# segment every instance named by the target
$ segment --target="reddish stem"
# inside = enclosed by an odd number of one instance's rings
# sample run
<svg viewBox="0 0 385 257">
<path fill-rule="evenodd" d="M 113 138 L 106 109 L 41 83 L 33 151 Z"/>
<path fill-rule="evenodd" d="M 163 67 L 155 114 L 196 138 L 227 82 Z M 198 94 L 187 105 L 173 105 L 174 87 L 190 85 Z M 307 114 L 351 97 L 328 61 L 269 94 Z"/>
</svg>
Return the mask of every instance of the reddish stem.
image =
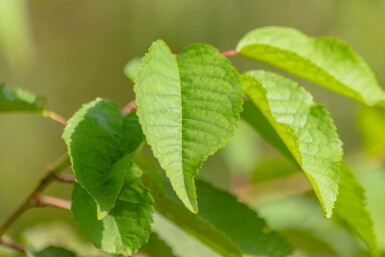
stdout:
<svg viewBox="0 0 385 257">
<path fill-rule="evenodd" d="M 33 201 L 36 207 L 54 207 L 62 209 L 69 210 L 71 209 L 71 202 L 58 198 L 50 196 L 43 196 L 38 193 L 36 193 L 33 199 Z"/>
<path fill-rule="evenodd" d="M 236 56 L 240 53 L 236 50 L 234 49 L 230 50 L 222 51 L 221 53 L 222 55 L 228 57 Z"/>
<path fill-rule="evenodd" d="M 25 252 L 25 248 L 24 245 L 20 244 L 19 243 L 8 240 L 3 240 L 5 239 L 0 238 L 0 245 L 17 251 L 23 253 Z"/>
<path fill-rule="evenodd" d="M 136 108 L 137 108 L 135 99 L 131 101 L 122 109 L 122 113 L 124 114 L 128 114 L 136 110 Z"/>
</svg>

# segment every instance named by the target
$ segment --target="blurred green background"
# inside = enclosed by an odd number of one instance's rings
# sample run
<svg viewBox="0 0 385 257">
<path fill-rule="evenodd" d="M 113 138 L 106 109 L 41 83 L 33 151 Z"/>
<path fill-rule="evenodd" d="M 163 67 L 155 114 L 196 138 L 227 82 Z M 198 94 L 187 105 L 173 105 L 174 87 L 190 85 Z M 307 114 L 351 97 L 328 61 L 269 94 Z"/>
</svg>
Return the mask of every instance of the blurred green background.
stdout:
<svg viewBox="0 0 385 257">
<path fill-rule="evenodd" d="M 385 85 L 385 22 L 385 0 L 173 0 L 154 1 L 150 0 L 0 0 L 0 82 L 5 82 L 7 86 L 23 87 L 47 97 L 50 108 L 68 119 L 84 103 L 98 97 L 114 99 L 122 106 L 133 98 L 132 86 L 124 76 L 123 68 L 127 61 L 134 57 L 143 55 L 153 40 L 162 38 L 177 52 L 189 43 L 198 42 L 210 43 L 222 50 L 233 49 L 240 37 L 253 28 L 271 25 L 291 26 L 313 35 L 325 35 L 338 37 L 349 43 L 370 65 L 377 75 L 380 84 Z M 309 189 L 301 174 L 273 183 L 250 183 L 250 179 L 259 181 L 258 171 L 269 172 L 279 169 L 286 171 L 292 169 L 285 164 L 273 169 L 266 159 L 273 163 L 280 157 L 242 122 L 241 128 L 228 147 L 206 162 L 201 175 L 223 187 L 231 187 L 244 200 L 254 204 L 271 224 L 286 233 L 292 242 L 300 247 L 299 256 L 366 256 L 356 238 L 350 236 L 338 226 L 331 224 L 339 221 L 327 221 L 322 218 L 322 213 L 312 196 L 301 193 Z M 61 139 L 62 127 L 50 121 L 31 115 L 7 114 L 0 117 L 0 219 L 4 218 L 32 188 L 47 165 L 65 152 L 65 145 Z M 299 80 L 314 96 L 315 100 L 327 106 L 335 121 L 342 139 L 347 158 L 369 189 L 369 201 L 377 223 L 376 228 L 384 248 L 385 242 L 385 218 L 381 218 L 385 211 L 380 199 L 385 199 L 385 191 L 373 192 L 375 183 L 385 182 L 381 159 L 362 153 L 363 146 L 357 123 L 356 112 L 361 108 L 359 104 L 318 87 Z M 71 214 L 58 210 L 45 209 L 28 211 L 12 228 L 10 233 L 17 237 L 25 228 L 59 219 L 71 220 Z M 70 185 L 56 185 L 49 188 L 50 193 L 69 199 Z M 264 66 L 235 57 L 233 61 L 240 71 Z M 328 229 L 335 231 L 332 238 L 326 237 Z M 313 235 L 303 237 L 300 233 Z M 358 122 L 365 123 L 365 117 Z M 305 227 L 298 229 L 299 223 Z M 321 254 L 315 251 L 322 248 Z M 310 221 L 302 224 L 303 219 Z"/>
</svg>

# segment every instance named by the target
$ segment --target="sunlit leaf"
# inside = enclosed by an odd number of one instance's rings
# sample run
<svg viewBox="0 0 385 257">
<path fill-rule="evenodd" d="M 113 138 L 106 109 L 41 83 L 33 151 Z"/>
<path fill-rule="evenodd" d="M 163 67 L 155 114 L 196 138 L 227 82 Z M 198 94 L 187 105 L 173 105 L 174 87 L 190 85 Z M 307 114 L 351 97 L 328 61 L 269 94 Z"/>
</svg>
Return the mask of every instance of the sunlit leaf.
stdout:
<svg viewBox="0 0 385 257">
<path fill-rule="evenodd" d="M 219 149 L 225 146 L 237 127 L 240 112 L 242 108 L 242 90 L 239 75 L 228 59 L 222 56 L 216 48 L 203 44 L 194 44 L 187 47 L 175 57 L 167 45 L 162 40 L 154 42 L 139 66 L 138 75 L 135 81 L 135 87 L 137 111 L 146 138 L 154 153 L 170 180 L 172 185 L 178 196 L 191 211 L 197 212 L 197 206 L 194 179 L 204 161 Z"/>
<path fill-rule="evenodd" d="M 346 44 L 335 38 L 313 38 L 309 37 L 297 30 L 291 28 L 279 27 L 266 27 L 264 28 L 256 29 L 246 34 L 237 45 L 237 49 L 241 55 L 266 63 L 313 82 L 339 93 L 369 105 L 385 105 L 385 92 L 378 84 L 373 72 L 363 59 L 353 52 Z"/>
<path fill-rule="evenodd" d="M 302 168 L 312 185 L 322 205 L 327 217 L 331 217 L 333 208 L 338 194 L 339 176 L 340 164 L 342 160 L 342 145 L 332 120 L 329 114 L 321 105 L 314 103 L 311 95 L 294 82 L 288 79 L 272 73 L 260 71 L 253 71 L 243 77 L 244 90 L 249 97 L 255 108 L 253 110 L 257 109 L 254 118 L 251 111 L 246 111 L 247 115 L 245 118 L 257 130 L 271 143 L 292 160 L 293 160 Z"/>
</svg>

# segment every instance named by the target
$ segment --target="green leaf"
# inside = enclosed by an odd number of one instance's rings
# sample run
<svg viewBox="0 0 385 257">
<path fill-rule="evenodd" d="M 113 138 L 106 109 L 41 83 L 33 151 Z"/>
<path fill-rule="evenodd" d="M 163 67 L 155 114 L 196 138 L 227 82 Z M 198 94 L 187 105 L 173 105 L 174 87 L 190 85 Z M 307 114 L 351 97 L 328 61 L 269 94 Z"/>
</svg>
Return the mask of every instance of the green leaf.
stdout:
<svg viewBox="0 0 385 257">
<path fill-rule="evenodd" d="M 254 169 L 252 175 L 252 181 L 255 183 L 260 183 L 280 178 L 286 177 L 295 173 L 299 170 L 291 163 L 286 160 L 282 159 L 272 158 L 270 159 L 265 159 L 260 162 Z"/>
<path fill-rule="evenodd" d="M 153 257 L 176 257 L 176 255 L 174 255 L 172 250 L 168 244 L 161 238 L 160 238 L 158 234 L 154 233 L 152 233 L 148 242 L 141 250 L 141 252 L 145 253 L 146 256 Z"/>
<path fill-rule="evenodd" d="M 178 196 L 190 211 L 197 212 L 196 194 L 194 180 L 203 162 L 220 148 L 224 147 L 236 129 L 240 113 L 242 109 L 242 90 L 239 75 L 228 59 L 222 56 L 217 49 L 205 44 L 194 44 L 187 47 L 175 58 L 168 46 L 162 40 L 154 42 L 140 64 L 135 87 L 137 111 L 146 138 L 154 153 L 170 180 L 172 185 Z"/>
<path fill-rule="evenodd" d="M 0 84 L 0 112 L 32 112 L 41 113 L 45 110 L 46 102 L 44 98 L 38 97 L 32 93 L 26 90 L 18 88 L 12 88 L 14 89 L 6 88 L 4 85 Z"/>
<path fill-rule="evenodd" d="M 109 253 L 126 255 L 130 256 L 147 243 L 151 233 L 151 227 L 153 212 L 153 201 L 149 192 L 144 188 L 139 179 L 140 172 L 135 166 L 131 166 L 127 171 L 123 187 L 114 207 L 104 219 L 98 221 L 97 214 L 97 206 L 93 198 L 82 188 L 80 184 L 76 183 L 73 191 L 72 200 L 72 210 L 75 220 L 79 225 L 91 239 L 95 246 Z"/>
<path fill-rule="evenodd" d="M 160 174 L 147 162 L 139 160 L 140 166 L 147 171 L 143 177 L 145 185 L 148 187 L 154 197 L 156 210 L 165 218 L 185 231 L 193 237 L 197 239 L 212 250 L 222 256 L 232 257 L 251 256 L 287 256 L 291 252 L 291 248 L 287 242 L 278 234 L 270 230 L 263 219 L 260 218 L 257 213 L 235 199 L 235 197 L 223 191 L 219 190 L 204 182 L 197 180 L 197 188 L 198 200 L 200 211 L 198 215 L 191 213 L 178 203 L 176 198 L 165 182 L 160 179 Z M 154 229 L 162 236 L 163 231 L 157 225 L 156 220 Z"/>
<path fill-rule="evenodd" d="M 335 38 L 311 38 L 296 30 L 291 28 L 279 27 L 267 27 L 256 29 L 246 34 L 237 45 L 237 49 L 241 55 L 250 58 L 266 63 L 286 71 L 290 73 L 318 84 L 341 94 L 369 105 L 381 105 L 385 106 L 385 92 L 378 84 L 373 72 L 363 59 L 353 52 L 346 44 Z"/>
<path fill-rule="evenodd" d="M 384 113 L 380 110 L 376 108 L 372 107 L 363 106 L 359 111 L 357 117 L 358 126 L 360 130 L 363 144 L 367 153 L 371 155 L 379 155 L 385 151 L 385 117 Z"/>
<path fill-rule="evenodd" d="M 63 134 L 63 138 L 67 145 L 69 154 L 71 158 L 73 169 L 77 180 L 82 186 L 95 200 L 99 204 L 98 213 L 99 219 L 103 218 L 114 205 L 117 197 L 123 185 L 126 171 L 129 168 L 132 156 L 143 140 L 143 136 L 138 123 L 136 115 L 132 113 L 126 116 L 122 115 L 119 108 L 113 101 L 98 99 L 82 106 L 82 107 L 68 122 Z"/>
<path fill-rule="evenodd" d="M 291 247 L 282 236 L 271 230 L 263 219 L 253 210 L 244 204 L 240 203 L 233 195 L 215 188 L 206 182 L 201 181 L 197 181 L 198 200 L 200 211 L 199 215 L 205 219 L 217 229 L 224 232 L 240 249 L 244 256 L 263 256 L 278 257 L 289 256 L 292 251 Z"/>
<path fill-rule="evenodd" d="M 251 123 L 265 138 L 282 152 L 287 155 L 292 154 L 291 160 L 295 160 L 305 173 L 312 185 L 318 197 L 327 217 L 331 217 L 333 207 L 337 197 L 338 192 L 340 164 L 342 160 L 342 144 L 339 138 L 332 120 L 329 114 L 321 105 L 314 103 L 311 95 L 294 82 L 288 79 L 272 73 L 260 71 L 252 71 L 243 77 L 244 90 L 252 102 L 258 110 L 255 117 L 260 122 L 254 121 Z M 253 118 L 249 111 L 249 115 L 245 117 L 248 122 Z M 259 119 L 262 115 L 263 119 Z"/>
<path fill-rule="evenodd" d="M 138 67 L 140 63 L 141 59 L 142 58 L 136 57 L 132 59 L 125 65 L 124 69 L 124 73 L 130 82 L 134 83 L 136 76 L 137 78 L 138 71 Z"/>
<path fill-rule="evenodd" d="M 366 199 L 365 192 L 362 186 L 348 166 L 344 165 L 340 169 L 340 189 L 335 208 L 337 215 L 341 217 L 347 224 L 365 243 L 368 247 L 373 257 L 374 256 L 380 256 L 380 252 L 374 231 L 372 217 L 366 206 Z"/>
<path fill-rule="evenodd" d="M 76 257 L 76 255 L 75 253 L 64 248 L 52 246 L 51 246 L 39 251 L 27 251 L 27 256 L 32 257 Z"/>
</svg>

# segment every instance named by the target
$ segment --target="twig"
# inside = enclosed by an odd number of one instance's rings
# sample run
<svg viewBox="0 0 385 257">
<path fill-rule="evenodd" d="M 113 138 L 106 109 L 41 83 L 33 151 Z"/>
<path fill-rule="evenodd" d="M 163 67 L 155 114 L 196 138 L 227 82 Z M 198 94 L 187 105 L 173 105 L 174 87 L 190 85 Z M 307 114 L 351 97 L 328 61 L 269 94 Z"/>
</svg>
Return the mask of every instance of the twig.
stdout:
<svg viewBox="0 0 385 257">
<path fill-rule="evenodd" d="M 58 114 L 52 111 L 46 110 L 42 113 L 43 116 L 55 121 L 65 126 L 67 125 L 67 120 Z"/>
<path fill-rule="evenodd" d="M 62 209 L 69 210 L 71 209 L 71 202 L 70 202 L 66 200 L 50 196 L 43 196 L 38 193 L 37 192 L 33 198 L 34 206 L 39 207 L 54 207 Z"/>
<path fill-rule="evenodd" d="M 46 172 L 46 175 L 42 178 L 40 182 L 35 188 L 19 205 L 3 222 L 0 226 L 0 239 L 2 236 L 12 223 L 28 209 L 34 206 L 35 202 L 34 197 L 44 190 L 50 183 L 56 179 L 56 174 L 62 171 L 70 164 L 70 160 L 67 154 L 61 158 L 53 164 L 48 165 Z"/>
<path fill-rule="evenodd" d="M 136 105 L 135 99 L 131 101 L 122 109 L 122 113 L 124 114 L 128 114 L 132 112 L 133 111 L 135 111 L 137 106 Z"/>
<path fill-rule="evenodd" d="M 76 181 L 74 175 L 70 174 L 66 174 L 62 173 L 60 174 L 56 174 L 56 179 L 61 182 L 66 183 L 74 183 Z"/>
<path fill-rule="evenodd" d="M 222 55 L 228 57 L 236 56 L 240 53 L 236 50 L 232 49 L 233 50 L 229 50 L 223 51 L 221 53 Z"/>
<path fill-rule="evenodd" d="M 0 239 L 0 245 L 17 251 L 23 253 L 25 252 L 25 248 L 24 245 L 20 244 L 19 243 L 8 240 L 7 241 L 1 238 Z"/>
</svg>

